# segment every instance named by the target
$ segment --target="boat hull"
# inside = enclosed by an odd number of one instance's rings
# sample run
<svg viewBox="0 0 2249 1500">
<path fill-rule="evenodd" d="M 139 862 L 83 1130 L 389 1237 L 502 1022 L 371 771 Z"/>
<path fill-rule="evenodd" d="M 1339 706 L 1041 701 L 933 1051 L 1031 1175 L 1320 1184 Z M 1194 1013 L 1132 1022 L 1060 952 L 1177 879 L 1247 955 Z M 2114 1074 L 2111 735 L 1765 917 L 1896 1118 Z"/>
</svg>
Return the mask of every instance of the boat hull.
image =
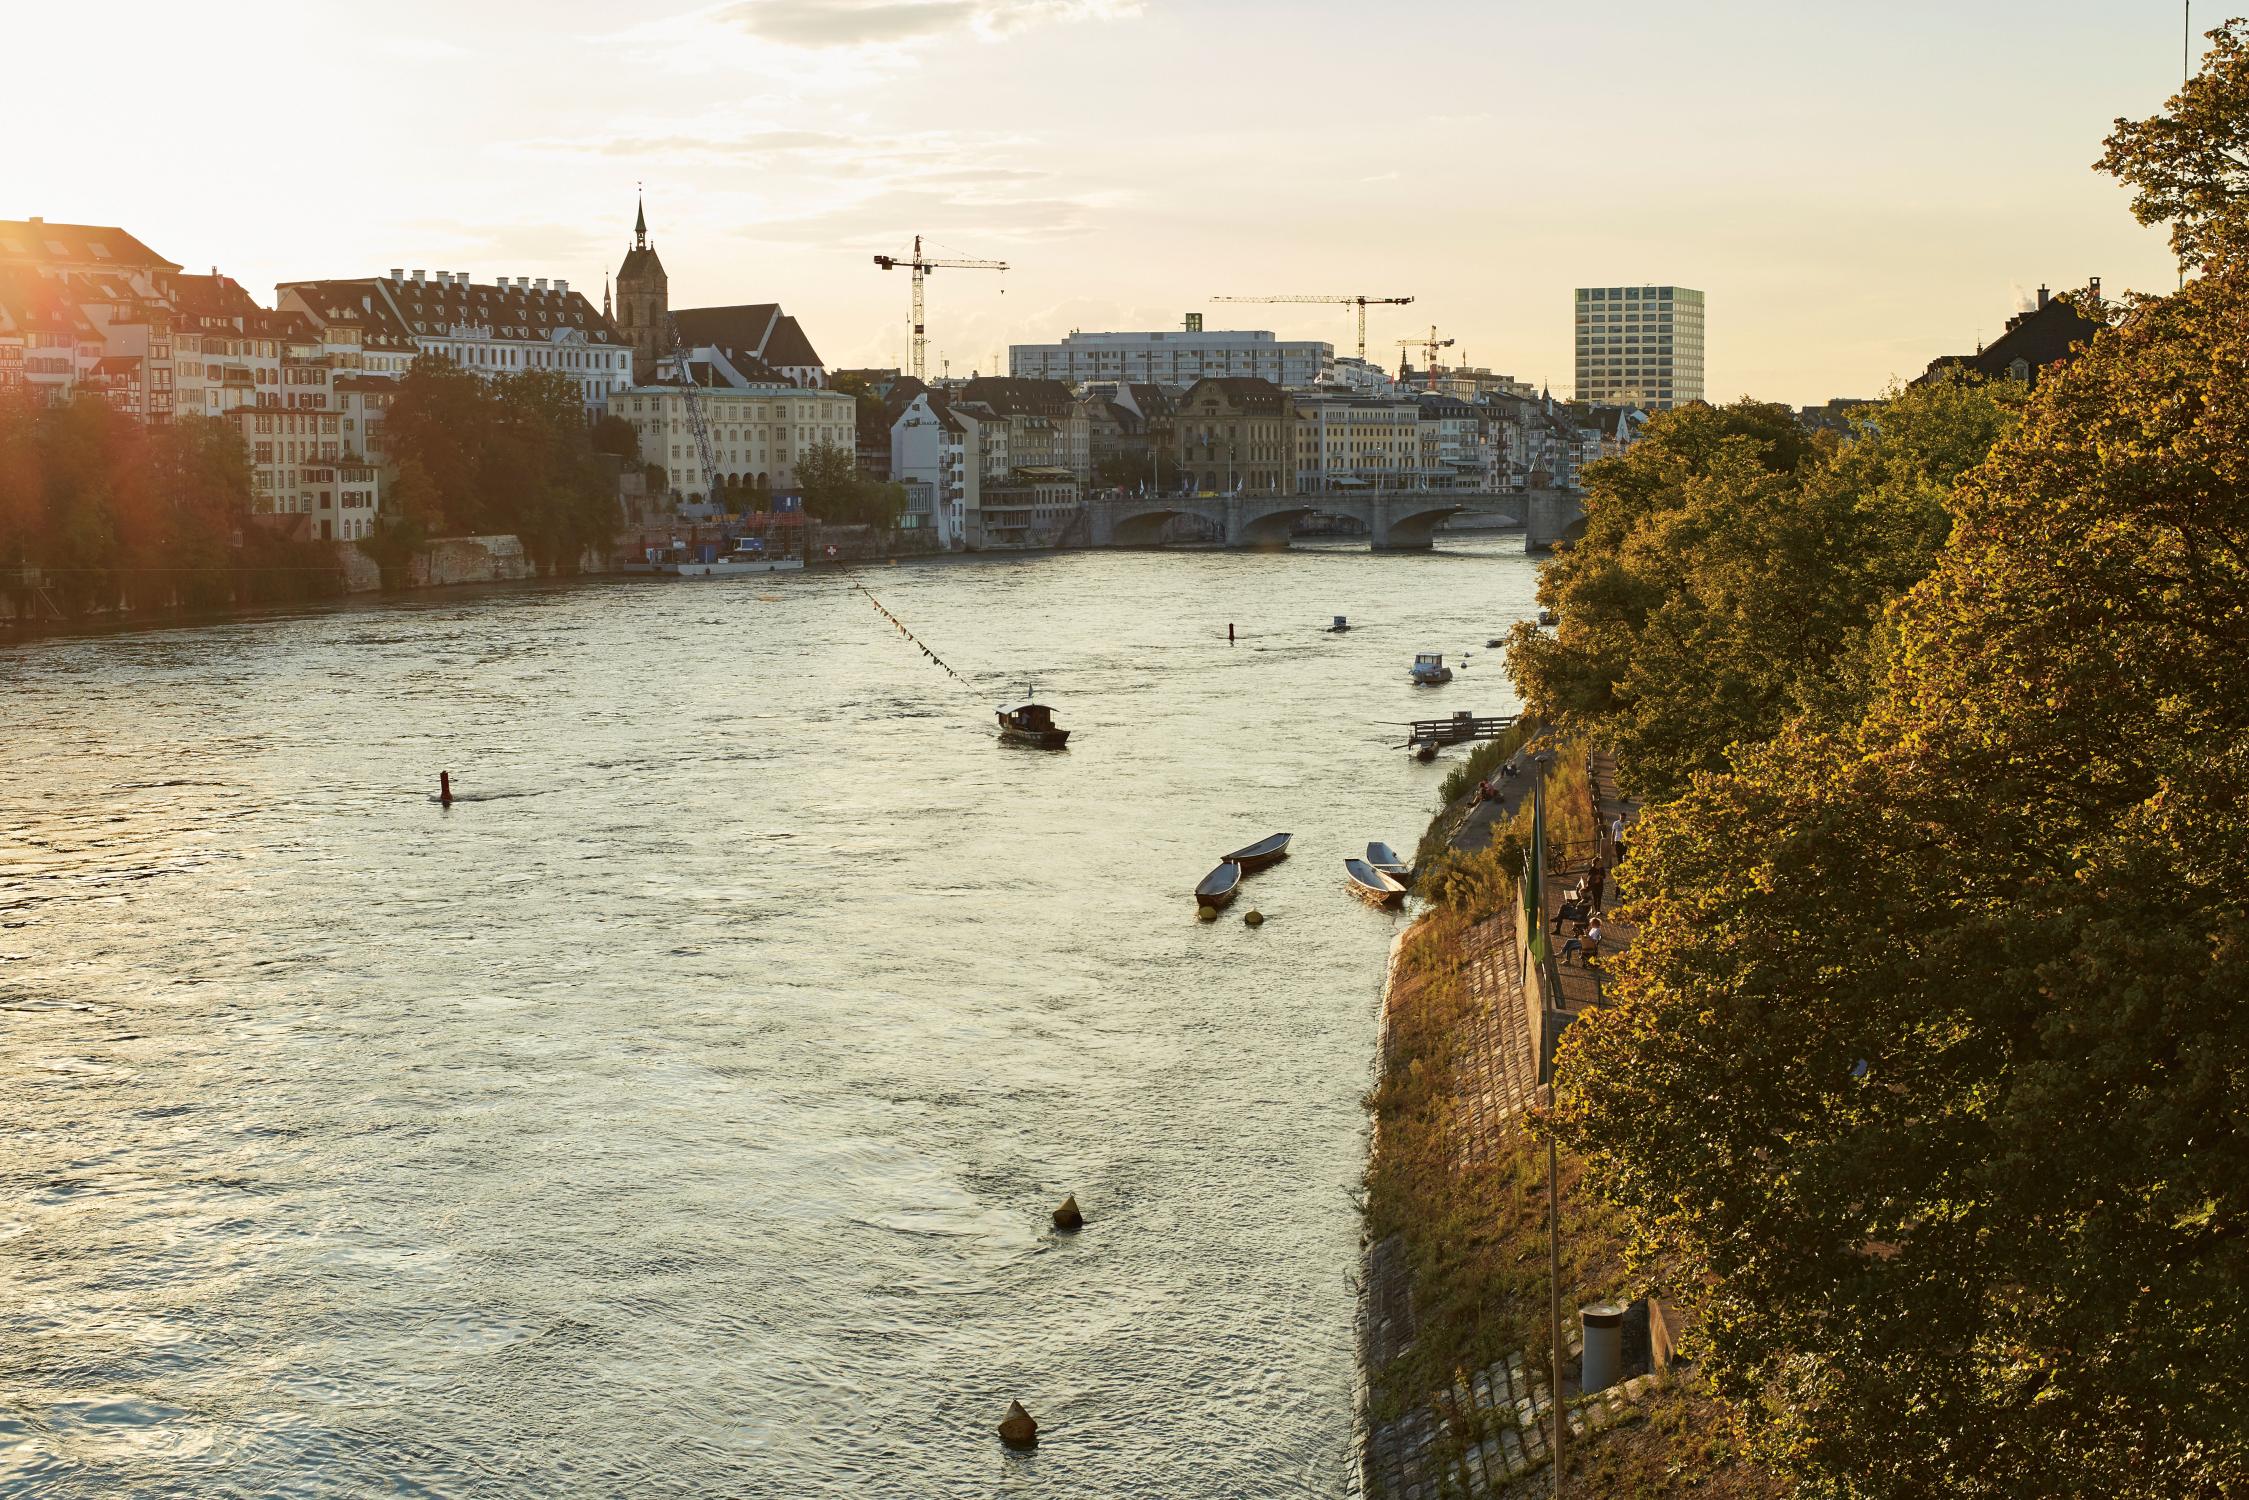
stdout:
<svg viewBox="0 0 2249 1500">
<path fill-rule="evenodd" d="M 1406 893 L 1403 885 L 1369 866 L 1364 860 L 1346 859 L 1344 863 L 1347 881 L 1354 893 L 1378 906 L 1393 907 L 1401 903 Z"/>
<path fill-rule="evenodd" d="M 1222 908 L 1232 901 L 1238 893 L 1242 871 L 1240 866 L 1230 861 L 1224 861 L 1198 884 L 1193 893 L 1198 904 Z"/>
<path fill-rule="evenodd" d="M 1293 835 L 1278 834 L 1222 856 L 1223 860 L 1238 864 L 1245 873 L 1266 868 L 1287 857 L 1289 843 Z"/>
<path fill-rule="evenodd" d="M 724 559 L 708 562 L 661 563 L 654 566 L 657 575 L 683 578 L 721 578 L 803 571 L 805 565 L 801 559 L 792 557 L 747 561 Z"/>
<path fill-rule="evenodd" d="M 1066 747 L 1071 731 L 1066 729 L 1034 730 L 1004 727 L 997 732 L 1001 743 L 1009 743 L 1044 749 L 1060 749 Z"/>
</svg>

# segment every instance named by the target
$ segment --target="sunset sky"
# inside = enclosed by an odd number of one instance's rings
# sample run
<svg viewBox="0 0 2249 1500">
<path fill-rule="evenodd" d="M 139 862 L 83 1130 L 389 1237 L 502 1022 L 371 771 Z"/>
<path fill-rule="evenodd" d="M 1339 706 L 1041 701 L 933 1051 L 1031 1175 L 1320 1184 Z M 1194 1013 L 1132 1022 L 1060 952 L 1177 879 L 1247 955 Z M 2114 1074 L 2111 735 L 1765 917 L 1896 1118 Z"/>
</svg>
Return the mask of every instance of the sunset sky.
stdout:
<svg viewBox="0 0 2249 1500">
<path fill-rule="evenodd" d="M 1708 292 L 1710 394 L 1808 402 L 1865 394 L 1992 335 L 2040 282 L 2159 288 L 2174 280 L 2161 233 L 2134 225 L 2122 190 L 2088 168 L 2113 117 L 2152 113 L 2180 81 L 2181 9 L 2167 0 L 1615 3 L 1596 8 L 1497 0 L 1388 5 L 1244 0 L 735 0 L 717 5 L 386 1 L 376 4 L 44 6 L 0 20 L 11 66 L 0 215 L 121 225 L 192 270 L 220 267 L 270 303 L 275 281 L 421 268 L 566 278 L 595 297 L 626 246 L 639 179 L 676 306 L 779 299 L 798 315 L 830 366 L 900 363 L 907 353 L 908 284 L 869 261 L 924 234 L 940 254 L 1010 260 L 1009 274 L 941 273 L 930 279 L 931 360 L 988 370 L 1007 343 L 1105 327 L 1176 328 L 1182 313 L 1350 346 L 1351 315 L 1337 308 L 1212 306 L 1217 293 L 1412 293 L 1413 308 L 1375 310 L 1369 354 L 1395 364 L 1397 338 L 1435 325 L 1467 360 L 1569 391 L 1572 287 L 1668 281 Z"/>
</svg>

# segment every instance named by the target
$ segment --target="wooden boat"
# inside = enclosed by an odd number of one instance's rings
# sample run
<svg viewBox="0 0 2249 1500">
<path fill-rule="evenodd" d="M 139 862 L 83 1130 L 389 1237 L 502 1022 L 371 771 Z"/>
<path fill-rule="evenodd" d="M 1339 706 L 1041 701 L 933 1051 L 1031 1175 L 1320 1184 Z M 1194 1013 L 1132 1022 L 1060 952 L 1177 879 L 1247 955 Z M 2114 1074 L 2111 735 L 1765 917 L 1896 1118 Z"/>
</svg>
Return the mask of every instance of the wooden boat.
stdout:
<svg viewBox="0 0 2249 1500">
<path fill-rule="evenodd" d="M 1357 858 L 1345 858 L 1344 863 L 1347 879 L 1357 894 L 1379 905 L 1394 906 L 1400 903 L 1407 891 L 1401 883 Z"/>
<path fill-rule="evenodd" d="M 1242 867 L 1230 859 L 1222 862 L 1195 887 L 1194 896 L 1199 904 L 1221 908 L 1236 896 L 1242 873 Z"/>
<path fill-rule="evenodd" d="M 1447 667 L 1441 654 L 1433 653 L 1420 653 L 1416 657 L 1409 674 L 1415 683 L 1423 685 L 1438 685 L 1451 681 L 1453 674 L 1451 669 Z"/>
<path fill-rule="evenodd" d="M 1425 764 L 1433 761 L 1437 754 L 1438 744 L 1434 738 L 1422 738 L 1412 742 L 1412 752 L 1417 761 Z"/>
<path fill-rule="evenodd" d="M 1272 835 L 1221 857 L 1225 860 L 1238 864 L 1245 873 L 1265 868 L 1285 857 L 1292 834 L 1283 832 Z"/>
<path fill-rule="evenodd" d="M 1001 742 L 1023 744 L 1041 748 L 1059 749 L 1065 747 L 1071 731 L 1055 726 L 1049 706 L 1027 701 L 1013 706 L 1003 706 L 996 711 Z"/>
<path fill-rule="evenodd" d="M 1375 870 L 1402 883 L 1411 882 L 1411 867 L 1387 844 L 1379 841 L 1368 843 L 1365 862 Z"/>
</svg>

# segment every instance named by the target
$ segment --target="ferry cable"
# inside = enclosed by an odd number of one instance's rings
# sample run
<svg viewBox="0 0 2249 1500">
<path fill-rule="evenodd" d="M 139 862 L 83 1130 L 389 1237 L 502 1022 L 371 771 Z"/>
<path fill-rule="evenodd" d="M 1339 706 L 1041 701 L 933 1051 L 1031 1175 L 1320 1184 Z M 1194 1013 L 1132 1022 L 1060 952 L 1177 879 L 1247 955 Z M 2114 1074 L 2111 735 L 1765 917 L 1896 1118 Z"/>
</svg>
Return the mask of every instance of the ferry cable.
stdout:
<svg viewBox="0 0 2249 1500">
<path fill-rule="evenodd" d="M 968 691 L 975 693 L 979 691 L 924 643 L 851 573 L 847 572 L 846 577 L 852 587 L 866 597 L 875 610 L 924 655 Z"/>
</svg>

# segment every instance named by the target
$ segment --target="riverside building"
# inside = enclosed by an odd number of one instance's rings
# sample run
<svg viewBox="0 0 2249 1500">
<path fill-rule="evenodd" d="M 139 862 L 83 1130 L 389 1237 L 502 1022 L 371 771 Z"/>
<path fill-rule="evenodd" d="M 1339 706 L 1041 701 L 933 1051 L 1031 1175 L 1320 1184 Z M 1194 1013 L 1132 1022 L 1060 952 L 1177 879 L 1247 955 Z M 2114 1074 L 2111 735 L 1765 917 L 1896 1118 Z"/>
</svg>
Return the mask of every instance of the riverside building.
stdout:
<svg viewBox="0 0 2249 1500">
<path fill-rule="evenodd" d="M 1676 286 L 1579 287 L 1575 293 L 1576 400 L 1658 410 L 1705 399 L 1704 364 L 1705 309 L 1703 292 Z"/>
<path fill-rule="evenodd" d="M 738 387 L 700 385 L 713 377 L 710 366 L 689 360 L 700 381 L 696 396 L 712 443 L 715 473 L 705 470 L 690 419 L 686 388 L 674 382 L 628 387 L 610 398 L 607 411 L 631 423 L 640 433 L 640 458 L 665 468 L 672 491 L 690 503 L 715 505 L 723 509 L 759 509 L 761 498 L 797 489 L 796 465 L 814 446 L 829 445 L 852 451 L 856 442 L 857 403 L 850 394 L 783 384 Z"/>
</svg>

